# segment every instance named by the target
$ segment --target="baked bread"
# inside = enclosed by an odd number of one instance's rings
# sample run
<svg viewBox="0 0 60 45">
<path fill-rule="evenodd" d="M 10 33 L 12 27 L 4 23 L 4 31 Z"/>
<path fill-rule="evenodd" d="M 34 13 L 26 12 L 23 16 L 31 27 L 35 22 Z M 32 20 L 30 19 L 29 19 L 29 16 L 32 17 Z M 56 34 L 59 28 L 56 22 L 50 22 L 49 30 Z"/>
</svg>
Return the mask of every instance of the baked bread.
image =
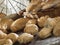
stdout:
<svg viewBox="0 0 60 45">
<path fill-rule="evenodd" d="M 2 39 L 6 38 L 7 34 L 3 32 L 0 30 L 0 39 Z"/>
<path fill-rule="evenodd" d="M 45 27 L 40 30 L 42 31 L 39 31 L 38 36 L 42 39 L 44 39 L 50 36 L 51 36 L 51 31 L 53 31 L 49 28 L 45 28 Z"/>
<path fill-rule="evenodd" d="M 0 45 L 13 45 L 13 43 L 11 39 L 0 39 Z"/>
<path fill-rule="evenodd" d="M 43 16 L 37 19 L 38 25 L 40 27 L 44 27 L 44 25 L 46 21 L 49 16 Z"/>
<path fill-rule="evenodd" d="M 12 24 L 10 28 L 12 32 L 15 32 L 20 30 L 24 28 L 29 19 L 27 18 L 20 18 L 16 20 L 12 23 Z"/>
<path fill-rule="evenodd" d="M 16 33 L 11 33 L 7 35 L 6 38 L 7 39 L 11 39 L 14 44 L 17 40 L 18 36 Z"/>
<path fill-rule="evenodd" d="M 55 28 L 54 27 L 57 23 L 58 22 L 54 19 L 56 18 L 48 18 L 44 25 L 44 27 L 46 27 L 51 29 Z"/>
<path fill-rule="evenodd" d="M 54 28 L 53 31 L 54 36 L 59 36 L 60 38 L 60 22 L 58 22 Z"/>
<path fill-rule="evenodd" d="M 7 30 L 10 30 L 10 25 L 12 24 L 13 20 L 9 18 L 2 18 L 0 24 L 0 28 L 2 31 L 7 33 Z"/>
<path fill-rule="evenodd" d="M 38 33 L 38 26 L 34 24 L 30 24 L 26 25 L 26 27 L 24 28 L 24 32 L 27 33 L 34 35 Z"/>
<path fill-rule="evenodd" d="M 21 34 L 18 38 L 18 42 L 21 43 L 25 44 L 31 42 L 34 38 L 34 36 L 30 34 L 26 33 Z"/>
</svg>

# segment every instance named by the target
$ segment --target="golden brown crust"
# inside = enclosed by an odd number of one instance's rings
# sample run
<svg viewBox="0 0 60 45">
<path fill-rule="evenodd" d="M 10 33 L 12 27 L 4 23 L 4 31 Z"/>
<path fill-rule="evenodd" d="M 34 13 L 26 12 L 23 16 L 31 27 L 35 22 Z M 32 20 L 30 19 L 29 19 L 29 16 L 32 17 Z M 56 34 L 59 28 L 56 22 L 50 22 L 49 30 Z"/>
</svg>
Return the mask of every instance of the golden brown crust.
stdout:
<svg viewBox="0 0 60 45">
<path fill-rule="evenodd" d="M 24 28 L 24 32 L 27 33 L 34 35 L 38 33 L 38 26 L 34 24 L 30 24 L 26 25 L 26 27 Z"/>
<path fill-rule="evenodd" d="M 16 33 L 11 33 L 7 35 L 6 38 L 7 39 L 11 39 L 14 44 L 17 40 L 18 36 Z"/>
<path fill-rule="evenodd" d="M 0 30 L 0 39 L 2 39 L 6 38 L 7 34 L 3 32 Z"/>
<path fill-rule="evenodd" d="M 57 22 L 56 22 L 55 18 L 48 18 L 44 25 L 44 27 L 46 27 L 52 29 L 53 29 Z"/>
<path fill-rule="evenodd" d="M 46 21 L 49 16 L 43 16 L 37 19 L 38 25 L 40 27 L 44 27 L 44 25 Z"/>
<path fill-rule="evenodd" d="M 54 28 L 53 32 L 54 36 L 60 36 L 60 21 L 59 24 L 58 22 Z"/>
<path fill-rule="evenodd" d="M 12 23 L 11 28 L 10 26 L 11 30 L 11 31 L 15 32 L 24 28 L 26 24 L 29 19 L 27 18 L 20 18 L 18 19 Z"/>
<path fill-rule="evenodd" d="M 51 31 L 53 31 L 49 28 L 42 28 L 40 32 L 39 31 L 38 36 L 42 39 L 44 39 L 50 36 L 51 35 Z"/>
<path fill-rule="evenodd" d="M 8 32 L 6 31 L 10 29 L 10 27 L 11 23 L 12 25 L 13 20 L 8 18 L 2 18 L 0 24 L 0 29 L 5 32 L 5 31 Z"/>
<path fill-rule="evenodd" d="M 30 34 L 26 33 L 21 34 L 18 38 L 18 42 L 21 43 L 25 44 L 31 42 L 34 38 L 34 36 Z"/>
<path fill-rule="evenodd" d="M 0 39 L 0 45 L 13 45 L 13 42 L 9 39 Z"/>
</svg>

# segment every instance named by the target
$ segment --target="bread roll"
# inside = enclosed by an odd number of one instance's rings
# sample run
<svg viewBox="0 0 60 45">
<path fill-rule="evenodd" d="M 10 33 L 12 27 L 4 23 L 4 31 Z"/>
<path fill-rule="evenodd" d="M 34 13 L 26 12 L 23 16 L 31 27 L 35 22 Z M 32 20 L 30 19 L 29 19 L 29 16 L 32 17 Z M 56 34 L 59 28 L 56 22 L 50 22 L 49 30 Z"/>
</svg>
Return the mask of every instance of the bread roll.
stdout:
<svg viewBox="0 0 60 45">
<path fill-rule="evenodd" d="M 7 34 L 3 32 L 0 30 L 0 39 L 2 39 L 6 38 Z"/>
<path fill-rule="evenodd" d="M 44 27 L 44 25 L 46 21 L 49 16 L 43 16 L 37 19 L 38 25 L 40 27 Z"/>
<path fill-rule="evenodd" d="M 34 38 L 34 36 L 30 34 L 26 33 L 21 34 L 18 38 L 18 42 L 20 43 L 24 43 L 25 44 L 31 42 Z"/>
<path fill-rule="evenodd" d="M 11 23 L 12 25 L 13 20 L 8 18 L 2 18 L 0 24 L 0 29 L 4 31 L 5 33 L 5 31 L 8 32 L 6 31 L 10 29 L 10 27 Z"/>
<path fill-rule="evenodd" d="M 34 35 L 38 33 L 38 26 L 34 24 L 30 24 L 26 25 L 26 27 L 24 28 L 24 32 L 27 33 Z"/>
<path fill-rule="evenodd" d="M 12 43 L 11 39 L 0 39 L 0 45 L 13 45 L 13 41 Z"/>
<path fill-rule="evenodd" d="M 17 41 L 18 35 L 15 33 L 11 33 L 7 35 L 6 39 L 11 39 L 13 43 L 14 42 L 15 43 Z"/>
<path fill-rule="evenodd" d="M 42 39 L 44 39 L 50 36 L 51 36 L 51 31 L 53 31 L 49 28 L 42 28 L 40 32 L 39 31 L 38 36 Z"/>
<path fill-rule="evenodd" d="M 59 36 L 60 38 L 60 22 L 58 23 L 57 23 L 53 30 L 54 37 L 55 36 Z"/>
<path fill-rule="evenodd" d="M 5 40 L 3 45 L 13 45 L 13 43 L 11 39 L 7 39 Z"/>
<path fill-rule="evenodd" d="M 57 20 L 56 22 L 55 18 L 48 18 L 46 22 L 45 23 L 44 27 L 46 27 L 52 29 L 53 29 L 56 24 Z"/>
<path fill-rule="evenodd" d="M 18 19 L 12 23 L 11 28 L 10 26 L 11 30 L 11 31 L 15 32 L 20 30 L 24 28 L 26 24 L 29 19 L 27 18 L 20 18 Z"/>
</svg>

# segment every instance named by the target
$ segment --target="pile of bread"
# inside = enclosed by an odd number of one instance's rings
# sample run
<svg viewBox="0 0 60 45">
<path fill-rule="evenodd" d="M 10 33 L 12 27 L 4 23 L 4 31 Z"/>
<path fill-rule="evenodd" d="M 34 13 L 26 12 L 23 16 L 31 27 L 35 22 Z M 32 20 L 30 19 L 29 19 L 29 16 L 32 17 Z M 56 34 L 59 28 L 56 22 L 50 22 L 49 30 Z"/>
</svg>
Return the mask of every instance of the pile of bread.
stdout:
<svg viewBox="0 0 60 45">
<path fill-rule="evenodd" d="M 36 35 L 38 38 L 43 39 L 50 37 L 50 36 L 56 36 L 56 37 L 60 37 L 60 16 L 52 18 L 51 17 L 49 17 L 49 15 L 42 16 L 38 18 L 38 15 L 36 14 L 40 8 L 41 9 L 40 7 L 41 7 L 42 4 L 42 8 L 44 10 L 52 6 L 54 6 L 52 4 L 55 4 L 56 3 L 56 1 L 59 2 L 59 1 L 55 0 L 55 3 L 54 0 L 53 1 L 51 0 L 52 2 L 50 2 L 48 3 L 43 0 L 43 3 L 40 2 L 39 0 L 37 0 L 37 3 L 36 0 L 32 0 L 30 6 L 29 6 L 26 8 L 26 12 L 23 11 L 19 12 L 19 15 L 15 14 L 8 15 L 7 17 L 6 14 L 3 13 L 0 13 L 0 45 L 13 45 L 15 42 L 19 42 L 20 44 L 26 44 L 26 43 L 32 42 L 35 38 Z M 19 34 L 16 33 L 19 32 Z M 48 1 L 48 0 L 45 1 Z M 48 4 L 46 5 L 46 4 Z M 45 5 L 43 6 L 43 5 Z M 35 3 L 34 2 L 35 2 Z M 45 2 L 45 3 L 44 3 Z M 54 3 L 53 2 L 54 2 Z M 40 4 L 41 3 L 41 4 Z M 24 13 L 23 13 L 24 12 Z M 23 15 L 22 15 L 23 14 Z M 22 33 L 21 32 L 22 32 Z"/>
<path fill-rule="evenodd" d="M 0 14 L 0 45 L 13 45 L 15 42 L 19 42 L 20 44 L 26 44 L 26 43 L 32 42 L 34 39 L 35 36 L 37 36 L 38 38 L 43 39 L 47 38 L 53 35 L 54 36 L 60 37 L 60 17 L 54 17 L 54 18 L 49 17 L 47 14 L 46 16 L 42 16 L 40 18 L 34 19 L 33 18 L 28 18 L 26 17 L 26 18 L 22 17 L 21 18 L 14 18 L 17 17 L 17 15 L 14 15 L 14 16 L 13 15 L 11 15 L 12 16 L 12 18 L 10 16 L 7 16 L 6 15 L 2 13 Z M 16 32 L 19 32 L 19 34 L 16 33 Z M 20 31 L 22 31 L 22 33 Z M 14 17 L 14 16 L 16 16 Z M 15 19 L 15 20 L 14 19 Z"/>
</svg>

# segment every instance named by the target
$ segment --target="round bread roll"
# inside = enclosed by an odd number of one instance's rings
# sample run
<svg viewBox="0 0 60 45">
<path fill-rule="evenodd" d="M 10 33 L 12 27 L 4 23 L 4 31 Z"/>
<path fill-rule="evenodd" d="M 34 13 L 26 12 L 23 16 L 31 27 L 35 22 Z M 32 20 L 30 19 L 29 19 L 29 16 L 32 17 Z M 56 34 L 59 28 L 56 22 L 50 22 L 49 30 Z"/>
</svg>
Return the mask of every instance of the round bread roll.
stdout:
<svg viewBox="0 0 60 45">
<path fill-rule="evenodd" d="M 6 38 L 7 34 L 3 32 L 0 30 L 0 39 L 2 39 Z"/>
<path fill-rule="evenodd" d="M 5 40 L 3 45 L 13 45 L 13 43 L 11 39 L 7 39 Z"/>
<path fill-rule="evenodd" d="M 36 19 L 33 19 L 29 20 L 26 24 L 26 25 L 31 24 L 36 24 L 36 22 L 37 24 Z"/>
<path fill-rule="evenodd" d="M 41 29 L 41 30 L 38 34 L 38 36 L 42 39 L 44 39 L 50 36 L 51 36 L 51 31 L 53 31 L 49 28 L 45 28 Z"/>
<path fill-rule="evenodd" d="M 53 29 L 56 24 L 56 22 L 55 18 L 48 18 L 46 22 L 45 23 L 44 27 L 46 27 L 52 29 Z"/>
<path fill-rule="evenodd" d="M 0 18 L 2 18 L 6 16 L 6 14 L 2 13 L 0 13 Z"/>
<path fill-rule="evenodd" d="M 0 39 L 0 45 L 13 45 L 13 41 L 12 43 L 11 39 Z"/>
<path fill-rule="evenodd" d="M 34 35 L 38 33 L 38 26 L 34 24 L 30 24 L 26 25 L 26 27 L 24 28 L 24 32 L 27 33 Z"/>
<path fill-rule="evenodd" d="M 38 21 L 38 26 L 40 27 L 44 27 L 44 25 L 46 21 L 49 16 L 43 16 L 39 18 L 38 17 L 37 23 Z"/>
<path fill-rule="evenodd" d="M 17 41 L 18 35 L 15 33 L 11 33 L 7 35 L 6 39 L 10 39 L 15 43 Z"/>
<path fill-rule="evenodd" d="M 26 33 L 21 34 L 18 38 L 18 42 L 20 43 L 24 43 L 24 44 L 28 43 L 32 41 L 34 37 L 33 35 Z"/>
<path fill-rule="evenodd" d="M 11 31 L 15 32 L 20 30 L 24 28 L 29 19 L 27 18 L 20 18 L 18 19 L 12 23 L 11 28 L 10 26 L 11 30 Z"/>
<path fill-rule="evenodd" d="M 7 32 L 7 30 L 11 29 L 10 28 L 11 23 L 12 25 L 13 20 L 8 18 L 2 18 L 0 24 L 0 29 L 3 30 L 4 33 L 4 31 Z"/>
<path fill-rule="evenodd" d="M 54 37 L 55 36 L 60 36 L 60 22 L 58 23 L 57 23 L 53 30 Z"/>
</svg>

